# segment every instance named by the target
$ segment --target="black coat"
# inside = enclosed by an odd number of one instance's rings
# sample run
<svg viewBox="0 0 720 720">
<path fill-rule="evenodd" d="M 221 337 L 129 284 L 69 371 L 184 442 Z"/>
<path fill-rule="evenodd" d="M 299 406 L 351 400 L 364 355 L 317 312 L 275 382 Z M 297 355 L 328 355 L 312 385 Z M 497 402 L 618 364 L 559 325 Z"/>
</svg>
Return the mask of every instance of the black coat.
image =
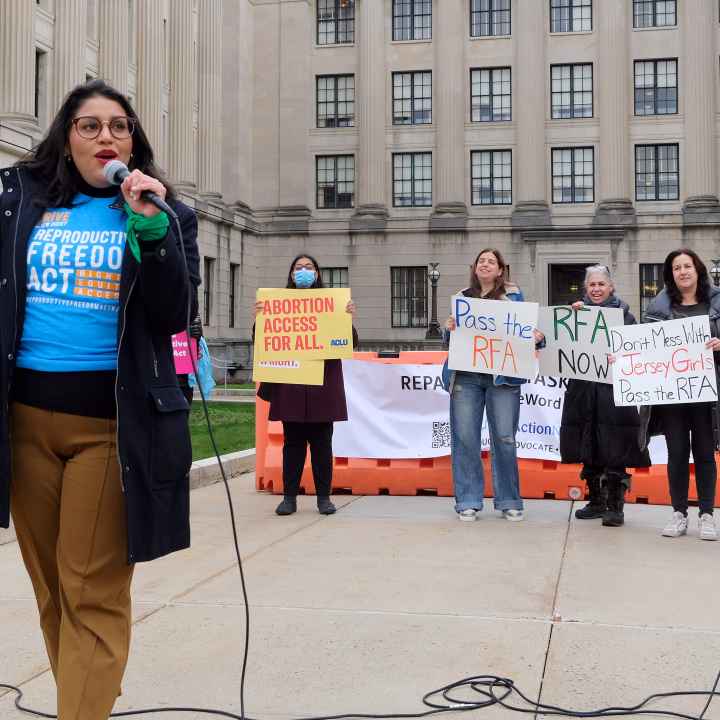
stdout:
<svg viewBox="0 0 720 720">
<path fill-rule="evenodd" d="M 167 237 L 142 254 L 142 264 L 136 262 L 127 243 L 122 262 L 118 332 L 118 366 L 116 386 L 118 454 L 126 503 L 128 535 L 128 563 L 146 561 L 189 546 L 189 472 L 192 456 L 188 424 L 188 405 L 179 388 L 175 374 L 170 335 L 185 329 L 188 301 L 191 305 L 191 318 L 196 314 L 196 288 L 199 283 L 196 215 L 179 201 L 172 204 L 180 219 L 189 274 L 185 272 L 179 241 L 172 219 Z M 32 202 L 39 186 L 26 169 L 7 168 L 0 171 L 3 192 L 0 196 L 0 527 L 9 527 L 11 468 L 9 432 L 9 402 L 17 349 L 22 334 L 25 309 L 27 240 L 46 208 Z"/>
<path fill-rule="evenodd" d="M 613 398 L 613 386 L 609 384 L 572 379 L 565 394 L 560 433 L 560 452 L 563 463 L 583 463 L 590 466 L 606 468 L 647 467 L 651 464 L 647 450 L 640 451 L 638 436 L 640 422 L 638 411 L 633 407 L 616 407 Z M 623 308 L 625 325 L 631 325 L 637 322 L 630 312 L 628 305 L 612 295 L 603 306 Z M 592 304 L 585 298 L 586 304 Z"/>
</svg>

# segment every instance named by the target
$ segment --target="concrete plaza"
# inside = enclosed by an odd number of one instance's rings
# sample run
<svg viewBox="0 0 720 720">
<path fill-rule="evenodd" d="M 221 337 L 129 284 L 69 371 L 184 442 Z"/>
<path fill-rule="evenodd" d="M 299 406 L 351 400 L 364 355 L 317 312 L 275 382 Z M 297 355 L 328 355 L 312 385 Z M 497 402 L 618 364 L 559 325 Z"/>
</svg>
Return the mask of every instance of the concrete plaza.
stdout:
<svg viewBox="0 0 720 720">
<path fill-rule="evenodd" d="M 299 513 L 284 519 L 274 515 L 277 497 L 256 493 L 251 473 L 232 480 L 251 608 L 251 644 L 246 690 L 246 713 L 253 718 L 284 718 L 345 713 L 422 712 L 421 696 L 429 690 L 470 675 L 495 674 L 512 678 L 532 698 L 585 710 L 604 705 L 631 705 L 654 691 L 709 689 L 720 666 L 720 611 L 718 607 L 720 544 L 697 539 L 697 509 L 691 509 L 691 535 L 673 540 L 659 537 L 669 508 L 627 505 L 625 528 L 602 528 L 599 521 L 575 521 L 572 502 L 528 501 L 525 523 L 505 522 L 488 507 L 477 523 L 457 522 L 450 498 L 337 496 L 338 514 L 321 518 L 314 509 L 314 498 L 301 498 Z M 239 688 L 244 626 L 241 587 L 234 561 L 224 488 L 219 483 L 192 491 L 193 548 L 137 569 L 134 587 L 135 628 L 129 665 L 117 710 L 162 706 L 202 706 L 239 712 Z M 23 686 L 28 706 L 53 712 L 54 688 L 38 627 L 36 605 L 14 541 L 0 545 L 0 622 L 5 638 L 0 659 L 0 681 Z M 694 697 L 662 702 L 663 707 L 699 714 L 705 698 Z M 25 716 L 14 709 L 12 695 L 0 691 L 0 719 L 15 720 Z M 510 711 L 495 707 L 471 713 L 473 717 L 510 717 Z M 158 717 L 196 720 L 206 715 L 173 713 Z M 720 698 L 707 715 L 720 718 Z"/>
</svg>

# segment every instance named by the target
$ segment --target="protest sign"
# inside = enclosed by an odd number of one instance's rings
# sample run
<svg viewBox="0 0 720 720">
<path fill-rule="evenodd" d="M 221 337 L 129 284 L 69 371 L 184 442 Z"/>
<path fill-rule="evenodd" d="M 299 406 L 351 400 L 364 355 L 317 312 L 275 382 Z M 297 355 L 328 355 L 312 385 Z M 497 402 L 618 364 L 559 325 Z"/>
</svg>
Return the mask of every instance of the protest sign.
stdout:
<svg viewBox="0 0 720 720">
<path fill-rule="evenodd" d="M 534 303 L 484 300 L 457 295 L 451 298 L 451 312 L 457 326 L 450 336 L 449 358 L 448 365 L 450 369 L 522 378 L 534 378 L 537 373 L 537 363 L 533 330 L 537 326 L 538 304 Z"/>
<path fill-rule="evenodd" d="M 620 308 L 607 308 L 589 305 L 585 305 L 577 310 L 569 306 L 540 307 L 538 328 L 545 335 L 546 347 L 539 352 L 539 372 L 545 376 L 558 376 L 612 384 L 612 375 L 608 359 L 611 345 L 610 328 L 623 325 L 624 321 L 623 312 Z"/>
<path fill-rule="evenodd" d="M 617 357 L 613 373 L 614 399 L 617 406 L 712 402 L 718 400 L 713 352 L 705 348 L 705 342 L 711 337 L 708 316 L 694 317 L 611 329 L 611 351 Z"/>
<path fill-rule="evenodd" d="M 176 374 L 190 374 L 194 372 L 190 353 L 190 351 L 197 364 L 198 357 L 197 344 L 197 340 L 193 339 L 190 340 L 190 350 L 188 347 L 188 341 L 187 332 L 182 332 L 172 336 L 172 347 Z"/>
<path fill-rule="evenodd" d="M 334 424 L 333 451 L 337 457 L 364 458 L 426 458 L 448 456 L 451 450 L 451 438 L 449 414 L 449 395 L 442 390 L 441 365 L 387 364 L 352 360 L 342 361 L 349 421 Z M 560 461 L 559 437 L 564 397 L 569 380 L 565 378 L 538 377 L 521 386 L 519 422 L 516 443 L 518 458 Z M 667 459 L 664 436 L 653 437 L 649 448 L 653 463 L 665 463 Z M 481 450 L 491 450 L 486 414 L 482 419 Z"/>
<path fill-rule="evenodd" d="M 350 290 L 346 288 L 309 290 L 263 289 L 257 290 L 257 300 L 263 303 L 263 310 L 256 315 L 254 357 L 258 360 L 314 360 L 336 358 L 351 358 L 353 353 L 352 330 L 352 315 L 346 312 L 346 306 L 350 298 Z"/>
<path fill-rule="evenodd" d="M 252 381 L 259 382 L 313 385 L 322 385 L 324 380 L 324 360 L 254 360 Z"/>
</svg>

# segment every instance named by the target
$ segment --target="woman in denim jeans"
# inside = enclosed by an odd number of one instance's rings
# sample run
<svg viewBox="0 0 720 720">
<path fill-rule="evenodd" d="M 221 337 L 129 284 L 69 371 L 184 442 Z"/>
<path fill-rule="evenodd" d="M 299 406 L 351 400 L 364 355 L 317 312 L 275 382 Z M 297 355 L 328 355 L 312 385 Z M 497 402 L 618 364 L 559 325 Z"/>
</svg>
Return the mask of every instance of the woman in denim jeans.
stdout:
<svg viewBox="0 0 720 720">
<path fill-rule="evenodd" d="M 520 386 L 526 381 L 518 378 L 462 371 L 451 371 L 448 388 L 451 397 L 450 405 L 452 471 L 456 502 L 455 509 L 460 520 L 473 522 L 483 507 L 484 487 L 484 474 L 481 456 L 481 435 L 483 416 L 486 411 L 489 429 L 495 509 L 502 512 L 504 518 L 511 521 L 523 520 L 523 501 L 520 495 L 516 447 L 516 433 L 518 428 L 520 405 Z M 460 292 L 467 297 L 497 300 L 524 301 L 520 288 L 505 281 L 506 264 L 499 250 L 488 248 L 480 252 L 471 267 L 470 287 Z M 446 323 L 446 329 L 451 332 L 456 329 L 455 320 L 451 316 Z M 536 341 L 542 341 L 542 334 L 534 330 Z"/>
</svg>

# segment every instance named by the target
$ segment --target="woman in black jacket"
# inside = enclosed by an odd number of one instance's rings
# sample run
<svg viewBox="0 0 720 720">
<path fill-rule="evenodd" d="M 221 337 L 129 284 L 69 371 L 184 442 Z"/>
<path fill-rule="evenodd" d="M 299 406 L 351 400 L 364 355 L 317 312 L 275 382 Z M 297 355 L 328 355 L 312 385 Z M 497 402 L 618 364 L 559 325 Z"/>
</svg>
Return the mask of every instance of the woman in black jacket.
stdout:
<svg viewBox="0 0 720 720">
<path fill-rule="evenodd" d="M 621 526 L 624 522 L 624 494 L 629 487 L 630 477 L 626 472 L 626 467 L 649 467 L 650 461 L 647 450 L 640 451 L 638 441 L 639 415 L 633 407 L 616 407 L 613 398 L 613 387 L 609 384 L 571 379 L 564 400 L 560 437 L 560 450 L 563 463 L 583 463 L 581 478 L 588 484 L 589 502 L 585 507 L 577 510 L 575 516 L 579 519 L 601 518 L 604 526 Z M 637 323 L 628 305 L 614 294 L 614 288 L 608 267 L 597 265 L 586 268 L 584 298 L 573 305 L 576 310 L 585 305 L 623 309 L 624 325 L 631 325 Z"/>
<path fill-rule="evenodd" d="M 199 280 L 195 213 L 177 201 L 154 165 L 152 149 L 127 98 L 100 80 L 76 87 L 64 101 L 41 144 L 15 166 L 0 170 L 0 471 L 0 526 L 7 527 L 11 508 L 19 546 L 35 592 L 46 646 L 57 687 L 58 717 L 107 719 L 119 692 L 128 654 L 131 622 L 130 587 L 134 564 L 189 546 L 189 473 L 191 450 L 187 419 L 188 407 L 176 379 L 170 339 L 197 313 L 194 301 Z M 124 163 L 132 171 L 119 188 L 106 180 L 103 169 L 111 159 Z M 167 200 L 178 217 L 179 233 L 174 222 L 140 195 L 146 189 Z"/>
</svg>

